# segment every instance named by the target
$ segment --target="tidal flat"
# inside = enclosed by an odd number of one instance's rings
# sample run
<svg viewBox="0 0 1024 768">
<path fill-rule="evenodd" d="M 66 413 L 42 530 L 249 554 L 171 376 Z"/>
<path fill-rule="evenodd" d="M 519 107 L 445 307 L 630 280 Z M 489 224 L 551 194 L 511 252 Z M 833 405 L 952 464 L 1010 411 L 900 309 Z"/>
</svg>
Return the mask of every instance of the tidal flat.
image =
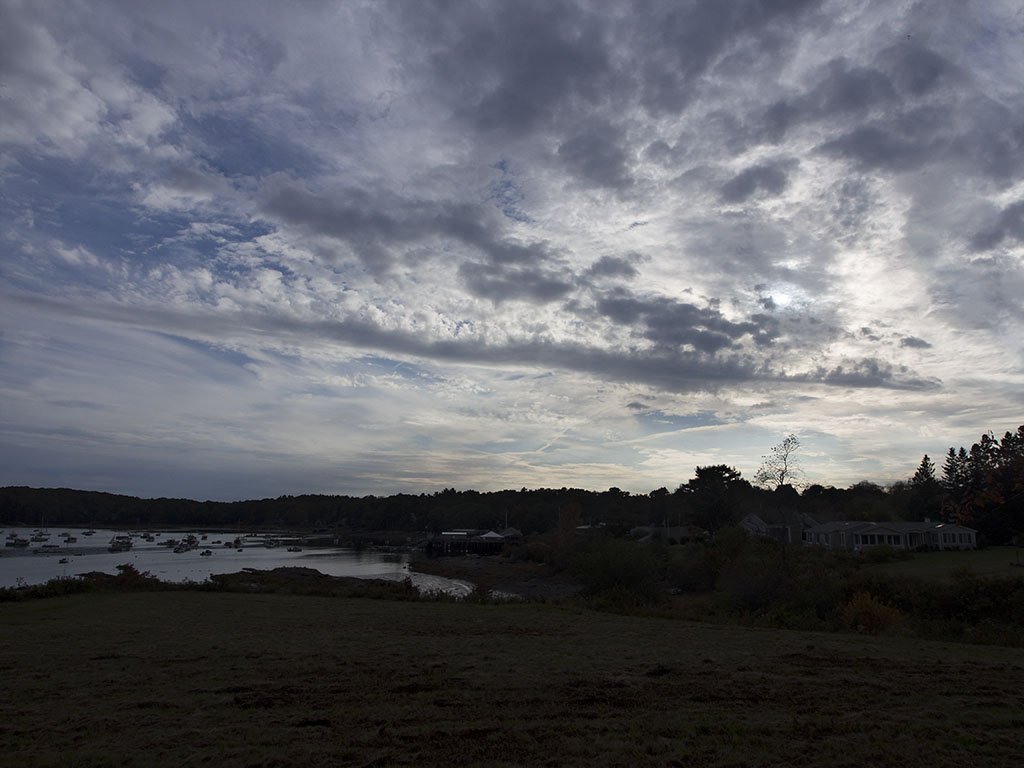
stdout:
<svg viewBox="0 0 1024 768">
<path fill-rule="evenodd" d="M 100 593 L 0 604 L 0 668 L 6 694 L 0 702 L 0 739 L 5 764 L 23 766 L 512 766 L 521 765 L 850 766 L 1003 766 L 1016 762 L 1024 718 L 1024 654 L 1018 649 L 914 640 L 735 627 L 594 612 L 573 604 L 416 602 L 302 596 L 167 591 L 131 593 Z"/>
</svg>

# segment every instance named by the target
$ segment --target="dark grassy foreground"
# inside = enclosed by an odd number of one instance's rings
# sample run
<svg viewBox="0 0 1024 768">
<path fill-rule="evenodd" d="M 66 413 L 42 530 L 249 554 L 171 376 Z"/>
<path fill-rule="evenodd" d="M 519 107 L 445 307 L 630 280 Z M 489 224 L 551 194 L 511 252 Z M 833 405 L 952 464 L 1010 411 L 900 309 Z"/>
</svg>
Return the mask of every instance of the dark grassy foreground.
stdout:
<svg viewBox="0 0 1024 768">
<path fill-rule="evenodd" d="M 1018 763 L 1024 722 L 1024 654 L 1014 649 L 719 626 L 615 615 L 541 604 L 488 605 L 172 591 L 92 594 L 0 604 L 0 670 L 5 694 L 0 705 L 0 763 L 13 766 L 654 765 L 1004 766 Z"/>
</svg>

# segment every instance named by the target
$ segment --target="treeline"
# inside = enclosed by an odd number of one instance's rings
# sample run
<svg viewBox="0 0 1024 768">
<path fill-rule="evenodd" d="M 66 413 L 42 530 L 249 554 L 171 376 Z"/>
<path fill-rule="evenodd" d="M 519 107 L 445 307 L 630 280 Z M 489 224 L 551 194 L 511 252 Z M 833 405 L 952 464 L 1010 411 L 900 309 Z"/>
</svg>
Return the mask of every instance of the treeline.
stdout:
<svg viewBox="0 0 1024 768">
<path fill-rule="evenodd" d="M 732 467 L 721 465 L 696 467 L 694 477 L 671 491 L 663 487 L 645 494 L 633 494 L 614 487 L 602 492 L 571 488 L 506 490 L 491 492 L 448 489 L 430 494 L 381 496 L 305 495 L 233 502 L 203 502 L 186 499 L 143 499 L 123 495 L 66 489 L 0 488 L 0 522 L 7 524 L 131 527 L 176 526 L 342 528 L 376 531 L 436 532 L 454 528 L 519 528 L 525 535 L 580 525 L 602 525 L 615 532 L 646 524 L 713 532 L 754 513 L 769 523 L 799 526 L 804 513 L 819 522 L 849 519 L 878 521 L 940 519 L 971 525 L 988 543 L 1005 543 L 1024 532 L 1024 425 L 998 440 L 988 433 L 969 449 L 950 449 L 940 477 L 927 455 L 912 478 L 887 488 L 865 481 L 843 489 L 814 484 L 800 492 L 786 483 L 770 490 L 754 486 Z"/>
</svg>

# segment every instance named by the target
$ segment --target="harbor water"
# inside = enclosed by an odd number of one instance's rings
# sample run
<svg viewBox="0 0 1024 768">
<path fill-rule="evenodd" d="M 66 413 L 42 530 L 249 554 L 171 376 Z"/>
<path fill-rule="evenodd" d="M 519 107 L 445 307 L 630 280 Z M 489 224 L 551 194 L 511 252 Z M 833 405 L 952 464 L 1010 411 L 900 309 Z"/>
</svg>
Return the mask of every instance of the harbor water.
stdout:
<svg viewBox="0 0 1024 768">
<path fill-rule="evenodd" d="M 409 571 L 409 555 L 327 546 L 309 546 L 290 533 L 240 534 L 236 532 L 213 531 L 132 532 L 103 529 L 60 528 L 47 530 L 9 527 L 0 531 L 0 539 L 5 545 L 0 552 L 0 588 L 40 584 L 57 577 L 73 577 L 93 571 L 116 574 L 118 565 L 127 563 L 166 582 L 205 581 L 211 574 L 232 573 L 247 569 L 268 570 L 280 567 L 302 567 L 314 569 L 326 575 L 372 579 L 403 580 L 408 577 L 419 590 L 427 592 L 438 591 L 464 597 L 473 587 L 466 582 Z M 109 548 L 115 537 L 130 536 L 131 548 L 111 553 Z M 168 545 L 169 541 L 181 542 L 191 535 L 197 540 L 195 548 Z M 14 545 L 19 540 L 28 544 Z"/>
</svg>

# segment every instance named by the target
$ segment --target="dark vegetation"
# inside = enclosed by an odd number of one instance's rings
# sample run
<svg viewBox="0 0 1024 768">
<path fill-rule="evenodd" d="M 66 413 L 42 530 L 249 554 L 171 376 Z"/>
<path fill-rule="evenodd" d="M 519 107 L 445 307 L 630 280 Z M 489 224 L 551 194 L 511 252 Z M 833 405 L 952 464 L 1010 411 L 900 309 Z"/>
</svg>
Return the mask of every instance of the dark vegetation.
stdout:
<svg viewBox="0 0 1024 768">
<path fill-rule="evenodd" d="M 570 568 L 582 584 L 582 597 L 590 607 L 617 612 L 790 629 L 899 635 L 967 642 L 1024 646 L 1024 569 L 1012 567 L 1016 550 L 1002 547 L 993 554 L 1002 559 L 1001 571 L 978 574 L 969 564 L 972 553 L 934 553 L 945 559 L 950 577 L 940 578 L 914 572 L 912 567 L 899 574 L 878 568 L 876 564 L 922 556 L 880 546 L 865 553 L 850 553 L 800 545 L 789 545 L 733 527 L 723 529 L 712 539 L 671 546 L 655 541 L 642 546 L 612 539 L 593 541 L 572 560 Z"/>
<path fill-rule="evenodd" d="M 569 514 L 580 524 L 601 525 L 620 533 L 640 525 L 690 526 L 711 533 L 752 513 L 768 518 L 790 518 L 806 513 L 819 520 L 920 520 L 927 517 L 965 524 L 978 530 L 982 541 L 993 544 L 1009 543 L 1024 530 L 1024 429 L 1023 425 L 1000 440 L 987 433 L 969 449 L 949 450 L 940 476 L 927 455 L 912 478 L 885 488 L 865 481 L 844 489 L 812 484 L 801 491 L 791 436 L 774 448 L 757 474 L 760 487 L 751 484 L 726 464 L 697 467 L 695 477 L 671 491 L 663 487 L 646 494 L 632 494 L 614 487 L 602 492 L 569 488 L 484 492 L 448 489 L 433 494 L 351 497 L 347 496 L 305 495 L 233 502 L 196 501 L 185 499 L 145 499 L 99 492 L 13 487 L 0 488 L 0 523 L 39 523 L 123 527 L 164 526 L 212 526 L 248 529 L 269 526 L 342 529 L 352 532 L 377 532 L 382 540 L 390 531 L 437 532 L 454 528 L 503 528 L 506 521 L 527 534 L 554 531 Z"/>
<path fill-rule="evenodd" d="M 808 512 L 820 519 L 920 519 L 923 512 L 978 526 L 999 542 L 1018 537 L 1024 528 L 1024 426 L 998 441 L 986 436 L 969 451 L 951 451 L 941 480 L 926 455 L 912 480 L 886 490 L 863 483 L 844 490 L 811 486 L 801 493 L 782 481 L 795 478 L 795 437 L 773 451 L 772 490 L 751 486 L 735 469 L 723 465 L 697 467 L 695 477 L 671 493 L 664 488 L 642 496 L 613 489 L 600 493 L 569 489 L 483 493 L 448 490 L 433 495 L 353 498 L 314 496 L 225 504 L 139 499 L 86 492 L 3 488 L 1 512 L 6 521 L 42 518 L 94 523 L 199 522 L 204 524 L 301 522 L 322 526 L 409 527 L 422 532 L 455 527 L 500 527 L 505 515 L 529 534 L 521 545 L 509 547 L 497 561 L 506 565 L 497 588 L 534 600 L 559 601 L 613 612 L 774 628 L 898 635 L 979 643 L 1024 646 L 1024 568 L 1012 567 L 1019 554 L 1009 547 L 1001 550 L 1002 569 L 978 573 L 968 553 L 938 553 L 964 565 L 947 578 L 930 577 L 925 570 L 879 568 L 916 556 L 882 546 L 863 553 L 835 551 L 748 534 L 734 523 L 749 512 L 787 523 Z M 0 589 L 0 602 L 83 592 L 149 590 L 232 591 L 417 600 L 425 599 L 409 584 L 337 579 L 296 569 L 214 576 L 202 584 L 167 585 L 124 565 L 118 575 L 91 574 L 82 579 L 61 579 L 26 589 Z M 486 602 L 494 579 L 469 577 L 480 586 L 472 599 Z M 548 589 L 538 587 L 539 568 L 551 582 Z M 445 565 L 429 569 L 445 576 Z M 656 522 L 638 530 L 635 522 Z"/>
</svg>

